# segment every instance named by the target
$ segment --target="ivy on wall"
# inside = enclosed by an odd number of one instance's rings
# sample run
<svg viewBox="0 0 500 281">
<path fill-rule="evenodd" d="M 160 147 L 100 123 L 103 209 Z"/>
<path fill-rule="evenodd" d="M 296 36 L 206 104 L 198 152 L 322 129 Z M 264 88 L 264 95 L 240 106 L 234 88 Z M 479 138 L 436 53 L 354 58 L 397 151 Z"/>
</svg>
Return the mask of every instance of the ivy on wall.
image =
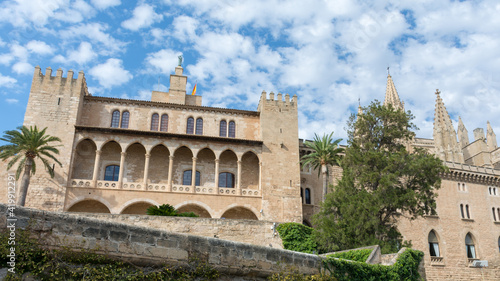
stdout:
<svg viewBox="0 0 500 281">
<path fill-rule="evenodd" d="M 366 262 L 366 261 L 370 255 L 373 250 L 374 249 L 360 249 L 358 250 L 354 250 L 343 252 L 336 253 L 329 255 L 328 256 L 328 257 L 332 257 L 344 259 L 361 262 Z"/>
<path fill-rule="evenodd" d="M 313 229 L 302 224 L 292 222 L 290 223 L 283 223 L 278 225 L 277 230 L 282 240 L 285 249 L 295 251 L 307 253 L 314 253 L 317 249 L 317 245 L 312 235 Z"/>
</svg>

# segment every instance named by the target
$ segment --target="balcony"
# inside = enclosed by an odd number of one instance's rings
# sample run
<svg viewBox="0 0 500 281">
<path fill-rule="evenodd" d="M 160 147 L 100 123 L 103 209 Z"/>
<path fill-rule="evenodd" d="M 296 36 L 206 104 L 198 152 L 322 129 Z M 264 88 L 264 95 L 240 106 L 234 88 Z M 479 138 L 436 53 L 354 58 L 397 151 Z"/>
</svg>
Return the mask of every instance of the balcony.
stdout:
<svg viewBox="0 0 500 281">
<path fill-rule="evenodd" d="M 72 179 L 68 187 L 82 188 L 111 189 L 112 190 L 116 189 L 121 190 L 157 192 L 176 193 L 205 194 L 209 195 L 230 196 L 259 197 L 261 197 L 261 192 L 256 189 L 243 189 L 239 190 L 236 188 L 216 188 L 213 186 L 197 186 L 193 189 L 191 185 L 184 185 L 174 184 L 170 187 L 167 182 L 159 183 L 149 183 L 146 190 L 143 182 L 126 182 L 122 183 L 120 188 L 119 182 L 115 181 L 104 181 L 98 180 L 95 187 L 92 180 L 84 179 Z"/>
<path fill-rule="evenodd" d="M 431 265 L 434 266 L 445 266 L 443 257 L 439 257 L 431 256 Z"/>
</svg>

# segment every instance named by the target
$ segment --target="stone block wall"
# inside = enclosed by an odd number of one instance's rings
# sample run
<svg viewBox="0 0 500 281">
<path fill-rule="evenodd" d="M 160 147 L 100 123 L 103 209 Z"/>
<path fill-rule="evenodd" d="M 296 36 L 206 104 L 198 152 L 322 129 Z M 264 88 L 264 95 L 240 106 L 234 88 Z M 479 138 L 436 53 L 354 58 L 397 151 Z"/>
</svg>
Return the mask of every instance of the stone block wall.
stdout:
<svg viewBox="0 0 500 281">
<path fill-rule="evenodd" d="M 138 226 L 100 220 L 63 213 L 58 213 L 18 207 L 15 211 L 17 219 L 16 225 L 18 229 L 27 227 L 29 223 L 32 229 L 38 232 L 45 238 L 46 245 L 53 247 L 70 246 L 74 248 L 99 249 L 99 252 L 122 259 L 132 260 L 138 262 L 177 265 L 183 265 L 187 263 L 189 258 L 197 258 L 206 262 L 224 274 L 235 276 L 243 276 L 257 280 L 268 276 L 279 271 L 285 266 L 292 266 L 298 269 L 302 274 L 314 274 L 318 273 L 321 261 L 321 257 L 314 255 L 229 241 L 221 239 L 174 233 Z M 5 226 L 6 222 L 6 205 L 0 205 L 1 224 Z"/>
</svg>

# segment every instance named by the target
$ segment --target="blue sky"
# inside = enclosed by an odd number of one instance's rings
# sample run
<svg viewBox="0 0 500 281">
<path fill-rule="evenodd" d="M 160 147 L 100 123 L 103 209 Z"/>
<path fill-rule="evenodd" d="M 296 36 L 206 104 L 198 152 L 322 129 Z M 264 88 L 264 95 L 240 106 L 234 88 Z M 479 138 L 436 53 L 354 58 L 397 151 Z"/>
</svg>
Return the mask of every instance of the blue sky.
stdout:
<svg viewBox="0 0 500 281">
<path fill-rule="evenodd" d="M 256 110 L 261 91 L 287 93 L 298 96 L 299 116 L 299 137 L 312 138 L 314 134 L 335 131 L 335 138 L 345 138 L 346 119 L 357 109 L 358 98 L 364 106 L 374 99 L 384 100 L 388 65 L 401 98 L 416 117 L 415 122 L 420 129 L 418 136 L 431 138 L 433 122 L 436 88 L 440 89 L 442 97 L 456 127 L 460 115 L 471 136 L 474 128 L 485 127 L 488 119 L 496 132 L 500 133 L 500 5 L 497 1 L 280 1 L 274 0 L 230 1 L 184 0 L 173 1 L 65 0 L 2 1 L 0 5 L 0 89 L 0 132 L 22 125 L 34 67 L 58 69 L 84 71 L 92 95 L 149 100 L 153 89 L 167 90 L 169 77 L 177 63 L 177 55 L 184 55 L 184 72 L 188 77 L 188 92 L 197 81 L 204 105 Z"/>
</svg>

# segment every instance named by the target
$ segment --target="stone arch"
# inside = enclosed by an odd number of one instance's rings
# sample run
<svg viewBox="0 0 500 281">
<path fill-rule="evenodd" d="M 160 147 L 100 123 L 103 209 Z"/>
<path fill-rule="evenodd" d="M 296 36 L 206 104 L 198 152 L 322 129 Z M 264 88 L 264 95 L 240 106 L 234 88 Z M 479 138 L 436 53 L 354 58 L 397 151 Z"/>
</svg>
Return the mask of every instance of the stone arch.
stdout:
<svg viewBox="0 0 500 281">
<path fill-rule="evenodd" d="M 123 148 L 119 141 L 116 140 L 112 138 L 108 139 L 107 139 L 103 141 L 102 141 L 100 146 L 99 149 L 100 150 L 102 151 L 105 146 L 110 143 L 113 142 L 117 143 L 120 148 L 120 152 L 124 151 L 123 150 Z"/>
<path fill-rule="evenodd" d="M 235 206 L 231 206 L 226 209 L 221 216 L 221 218 L 230 219 L 241 219 L 254 220 L 258 220 L 258 217 L 257 212 L 246 206 L 243 206 L 237 205 Z"/>
<path fill-rule="evenodd" d="M 190 212 L 192 212 L 202 218 L 212 218 L 212 217 L 209 211 L 205 208 L 195 203 L 188 203 L 178 208 L 176 208 L 179 213 Z"/>
<path fill-rule="evenodd" d="M 220 154 L 219 159 L 219 175 L 216 176 L 218 176 L 222 173 L 230 173 L 234 175 L 235 188 L 238 180 L 237 178 L 238 174 L 238 170 L 237 166 L 238 158 L 236 154 L 233 150 L 227 149 Z M 219 187 L 221 182 L 222 181 L 219 181 Z"/>
<path fill-rule="evenodd" d="M 254 153 L 249 151 L 242 155 L 241 162 L 241 166 L 242 170 L 241 175 L 241 189 L 252 189 L 257 190 L 259 187 L 259 160 L 258 156 Z"/>
<path fill-rule="evenodd" d="M 196 167 L 197 171 L 200 171 L 201 175 L 200 182 L 200 186 L 213 187 L 215 186 L 215 153 L 210 148 L 206 147 L 202 149 L 197 153 L 197 162 Z"/>
<path fill-rule="evenodd" d="M 144 178 L 145 156 L 146 152 L 146 148 L 142 144 L 138 142 L 133 143 L 128 145 L 126 149 L 125 167 L 124 168 L 123 182 L 142 182 Z"/>
<path fill-rule="evenodd" d="M 97 147 L 94 141 L 90 138 L 86 138 L 79 141 L 74 151 L 74 157 L 72 170 L 72 174 L 71 178 L 76 179 L 82 179 L 91 180 L 93 176 L 93 169 L 95 161 Z"/>
<path fill-rule="evenodd" d="M 193 154 L 191 149 L 186 146 L 182 146 L 178 148 L 177 148 L 174 153 L 173 174 L 172 178 L 173 182 L 173 184 L 182 185 L 183 173 L 184 171 L 193 169 L 192 168 L 192 160 Z"/>
<path fill-rule="evenodd" d="M 135 199 L 130 201 L 133 201 L 131 202 L 129 201 L 120 212 L 120 214 L 132 214 L 143 215 L 147 215 L 147 209 L 152 206 L 157 206 L 156 202 L 152 200 L 144 199 Z"/>
<path fill-rule="evenodd" d="M 120 162 L 122 149 L 119 143 L 113 140 L 111 140 L 104 143 L 101 149 L 100 166 L 97 177 L 98 180 L 104 180 L 105 176 L 105 170 L 107 166 L 114 165 L 120 165 Z"/>
<path fill-rule="evenodd" d="M 205 203 L 200 201 L 196 201 L 188 200 L 190 201 L 185 201 L 174 206 L 175 209 L 178 210 L 184 210 L 186 206 L 193 206 L 193 205 L 197 206 L 201 208 L 207 212 L 209 216 L 208 218 L 212 218 L 215 217 L 215 213 L 211 207 Z"/>
<path fill-rule="evenodd" d="M 169 161 L 170 153 L 167 147 L 162 144 L 158 144 L 151 149 L 150 155 L 150 159 L 148 175 L 148 179 L 150 183 L 167 183 L 168 181 Z"/>
<path fill-rule="evenodd" d="M 78 212 L 99 213 L 111 213 L 110 209 L 109 204 L 103 200 L 99 200 L 95 198 L 86 198 L 74 203 L 67 210 L 67 212 Z"/>
</svg>

